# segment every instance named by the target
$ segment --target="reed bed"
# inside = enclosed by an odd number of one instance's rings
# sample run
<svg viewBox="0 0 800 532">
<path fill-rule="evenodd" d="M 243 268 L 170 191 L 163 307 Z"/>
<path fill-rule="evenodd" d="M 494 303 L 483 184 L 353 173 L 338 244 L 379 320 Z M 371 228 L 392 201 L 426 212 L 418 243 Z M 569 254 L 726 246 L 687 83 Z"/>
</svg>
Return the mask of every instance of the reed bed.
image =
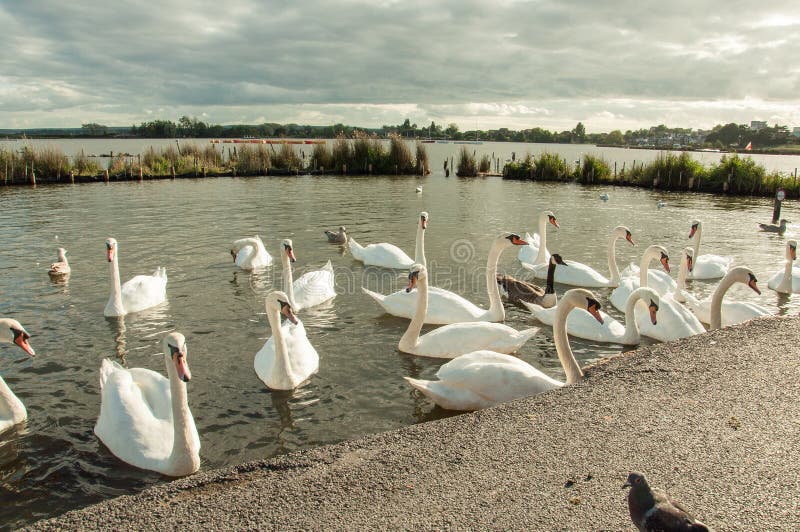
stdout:
<svg viewBox="0 0 800 532">
<path fill-rule="evenodd" d="M 478 165 L 478 171 L 481 173 L 486 173 L 490 172 L 491 168 L 491 157 L 487 154 L 483 154 Z"/>
<path fill-rule="evenodd" d="M 687 153 L 678 154 L 670 153 L 661 154 L 656 160 L 649 163 L 636 164 L 632 167 L 622 167 L 617 173 L 604 159 L 591 155 L 585 155 L 581 162 L 573 167 L 556 155 L 542 153 L 537 159 L 529 154 L 517 162 L 505 164 L 503 177 L 509 179 L 545 181 L 566 180 L 584 184 L 604 184 L 646 187 L 675 191 L 692 191 L 746 195 L 772 196 L 780 188 L 785 188 L 788 197 L 800 198 L 800 188 L 796 176 L 779 172 L 770 172 L 750 158 L 741 158 L 737 155 L 724 155 L 719 163 L 707 167 L 695 160 Z"/>
<path fill-rule="evenodd" d="M 456 166 L 456 175 L 459 177 L 477 177 L 478 173 L 477 163 L 475 155 L 468 150 L 466 146 L 462 146 L 457 159 Z"/>
</svg>

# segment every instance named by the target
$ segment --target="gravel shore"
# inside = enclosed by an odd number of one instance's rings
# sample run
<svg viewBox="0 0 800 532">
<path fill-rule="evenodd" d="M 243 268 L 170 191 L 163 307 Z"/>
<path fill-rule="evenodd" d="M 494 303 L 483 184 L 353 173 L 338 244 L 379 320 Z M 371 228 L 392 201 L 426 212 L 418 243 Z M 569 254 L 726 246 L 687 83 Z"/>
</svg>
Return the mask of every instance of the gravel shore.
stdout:
<svg viewBox="0 0 800 532">
<path fill-rule="evenodd" d="M 631 469 L 646 473 L 650 484 L 664 489 L 710 527 L 720 530 L 800 530 L 800 372 L 796 364 L 800 354 L 800 317 L 762 319 L 672 343 L 650 346 L 609 359 L 589 369 L 584 383 L 485 410 L 223 470 L 209 471 L 33 524 L 32 529 L 109 529 L 120 530 L 209 529 L 352 530 L 375 529 L 422 529 L 633 530 L 622 485 Z"/>
</svg>

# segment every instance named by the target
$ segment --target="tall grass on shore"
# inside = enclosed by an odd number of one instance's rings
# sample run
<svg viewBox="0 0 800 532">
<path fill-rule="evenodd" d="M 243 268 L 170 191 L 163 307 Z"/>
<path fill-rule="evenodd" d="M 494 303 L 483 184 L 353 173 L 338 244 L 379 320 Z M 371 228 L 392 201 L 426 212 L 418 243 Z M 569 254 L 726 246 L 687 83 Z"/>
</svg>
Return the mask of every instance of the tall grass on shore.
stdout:
<svg viewBox="0 0 800 532">
<path fill-rule="evenodd" d="M 459 177 L 477 177 L 478 173 L 477 161 L 475 155 L 468 150 L 466 146 L 462 146 L 459 153 L 456 163 L 456 175 Z"/>
<path fill-rule="evenodd" d="M 778 172 L 770 172 L 749 157 L 741 158 L 737 155 L 724 155 L 719 163 L 707 167 L 695 160 L 687 153 L 663 153 L 654 161 L 620 169 L 618 173 L 613 170 L 607 161 L 593 155 L 586 155 L 574 168 L 558 156 L 544 152 L 537 159 L 529 154 L 518 161 L 506 164 L 504 168 L 504 178 L 510 179 L 543 181 L 566 180 L 584 184 L 608 184 L 645 187 L 676 191 L 696 191 L 714 193 L 728 193 L 736 195 L 774 195 L 778 188 L 785 188 L 788 197 L 800 198 L 800 187 L 795 176 Z"/>
</svg>

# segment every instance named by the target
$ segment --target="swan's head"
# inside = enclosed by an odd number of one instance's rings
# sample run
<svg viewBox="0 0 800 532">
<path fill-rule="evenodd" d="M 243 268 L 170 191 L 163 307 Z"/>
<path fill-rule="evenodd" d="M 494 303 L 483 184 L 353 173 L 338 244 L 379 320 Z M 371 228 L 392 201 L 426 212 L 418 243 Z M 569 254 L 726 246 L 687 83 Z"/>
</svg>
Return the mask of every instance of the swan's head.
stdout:
<svg viewBox="0 0 800 532">
<path fill-rule="evenodd" d="M 694 253 L 692 248 L 686 247 L 683 251 L 684 262 L 685 262 L 688 272 L 692 272 L 694 263 L 693 255 Z"/>
<path fill-rule="evenodd" d="M 296 260 L 293 250 L 293 244 L 291 239 L 284 239 L 282 242 L 283 250 L 286 255 L 293 264 Z"/>
<path fill-rule="evenodd" d="M 580 288 L 576 288 L 567 291 L 563 296 L 558 304 L 558 307 L 567 306 L 570 308 L 582 308 L 589 312 L 601 325 L 604 321 L 600 313 L 601 305 L 597 300 L 592 292 L 586 289 Z"/>
<path fill-rule="evenodd" d="M 522 239 L 518 234 L 512 233 L 502 233 L 497 239 L 498 241 L 503 243 L 506 245 L 511 245 L 524 246 L 529 243 Z"/>
<path fill-rule="evenodd" d="M 613 235 L 619 238 L 623 238 L 633 245 L 635 246 L 635 243 L 632 237 L 632 234 L 628 227 L 622 226 L 617 226 L 614 231 Z"/>
<path fill-rule="evenodd" d="M 276 310 L 294 325 L 298 323 L 297 319 L 294 314 L 288 297 L 283 291 L 275 291 L 268 294 L 266 298 L 266 307 L 268 312 Z"/>
<path fill-rule="evenodd" d="M 660 298 L 658 294 L 654 289 L 647 287 L 636 289 L 642 292 L 642 300 L 647 303 L 651 322 L 653 325 L 657 325 L 657 313 L 659 309 L 660 302 Z"/>
<path fill-rule="evenodd" d="M 113 262 L 115 256 L 117 252 L 117 241 L 113 238 L 108 238 L 106 241 L 107 254 L 107 258 L 108 262 Z"/>
<path fill-rule="evenodd" d="M 702 224 L 699 220 L 693 220 L 691 223 L 691 227 L 690 232 L 688 238 L 691 239 L 700 228 L 701 228 Z"/>
<path fill-rule="evenodd" d="M 28 342 L 30 336 L 21 324 L 17 320 L 9 318 L 0 319 L 0 342 L 5 343 L 12 343 L 18 346 L 31 356 L 35 356 L 35 352 Z"/>
<path fill-rule="evenodd" d="M 546 211 L 543 216 L 547 216 L 548 222 L 554 226 L 558 228 L 559 226 L 555 216 L 553 212 L 550 211 Z"/>
<path fill-rule="evenodd" d="M 549 261 L 550 264 L 556 264 L 560 265 L 569 266 L 568 265 L 562 258 L 559 254 L 551 254 Z"/>
<path fill-rule="evenodd" d="M 724 278 L 732 278 L 734 282 L 739 282 L 745 284 L 758 294 L 760 295 L 761 292 L 757 285 L 757 279 L 752 271 L 749 268 L 742 266 L 731 268 Z"/>
<path fill-rule="evenodd" d="M 786 247 L 786 258 L 792 261 L 796 260 L 797 244 L 796 240 L 788 240 Z"/>
<path fill-rule="evenodd" d="M 594 297 L 586 297 L 586 309 L 601 325 L 604 321 L 600 313 L 601 305 Z"/>
<path fill-rule="evenodd" d="M 660 254 L 660 259 L 659 259 L 663 267 L 666 272 L 670 272 L 669 259 L 669 255 L 668 257 L 667 253 L 662 251 Z"/>
<path fill-rule="evenodd" d="M 163 341 L 164 350 L 165 354 L 169 356 L 175 368 L 179 379 L 184 382 L 189 382 L 191 379 L 191 372 L 188 365 L 186 341 L 184 335 L 177 332 L 173 332 L 165 337 Z"/>
<path fill-rule="evenodd" d="M 427 271 L 426 267 L 420 264 L 413 264 L 408 275 L 409 283 L 406 288 L 406 292 L 409 293 L 416 287 L 420 279 L 427 278 Z"/>
<path fill-rule="evenodd" d="M 666 248 L 662 246 L 658 245 L 652 245 L 647 248 L 644 256 L 649 260 L 658 259 L 661 263 L 666 272 L 670 272 L 669 259 Z"/>
<path fill-rule="evenodd" d="M 423 229 L 427 229 L 428 222 L 429 216 L 427 212 L 423 211 L 424 212 L 420 212 L 419 219 L 420 227 Z"/>
</svg>

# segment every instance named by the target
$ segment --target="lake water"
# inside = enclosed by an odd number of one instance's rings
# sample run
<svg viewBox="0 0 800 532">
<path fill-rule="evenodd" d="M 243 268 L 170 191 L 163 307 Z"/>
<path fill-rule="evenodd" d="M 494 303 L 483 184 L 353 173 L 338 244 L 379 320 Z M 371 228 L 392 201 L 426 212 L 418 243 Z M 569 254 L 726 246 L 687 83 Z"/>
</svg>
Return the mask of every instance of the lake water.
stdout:
<svg viewBox="0 0 800 532">
<path fill-rule="evenodd" d="M 641 189 L 512 182 L 496 178 L 472 179 L 444 178 L 438 163 L 432 177 L 290 177 L 189 180 L 0 189 L 0 315 L 16 317 L 32 335 L 35 360 L 13 346 L 0 345 L 0 373 L 28 408 L 29 422 L 0 436 L 0 525 L 9 528 L 168 480 L 158 474 L 134 469 L 115 459 L 92 432 L 99 409 L 98 369 L 104 356 L 164 373 L 160 341 L 169 330 L 186 334 L 193 379 L 187 389 L 202 443 L 202 469 L 214 468 L 336 442 L 450 415 L 410 390 L 403 376 L 430 378 L 444 361 L 401 355 L 395 347 L 408 322 L 385 315 L 360 289 L 362 283 L 383 293 L 404 286 L 405 272 L 385 274 L 364 267 L 337 245 L 328 244 L 321 231 L 344 224 L 360 243 L 393 242 L 412 254 L 418 212 L 431 213 L 426 239 L 428 262 L 439 286 L 447 285 L 478 303 L 488 304 L 482 273 L 491 240 L 502 230 L 535 232 L 538 212 L 551 208 L 562 226 L 548 233 L 548 249 L 605 271 L 605 237 L 616 224 L 629 225 L 639 246 L 617 245 L 620 266 L 636 260 L 647 245 L 658 242 L 668 248 L 676 265 L 693 217 L 704 220 L 702 251 L 730 255 L 756 272 L 764 291 L 761 297 L 739 286 L 730 295 L 758 302 L 779 314 L 798 311 L 798 300 L 779 296 L 766 288 L 766 280 L 783 262 L 785 240 L 798 234 L 793 225 L 785 237 L 757 232 L 757 222 L 770 221 L 771 200 L 660 193 Z M 257 233 L 277 260 L 281 238 L 293 238 L 297 257 L 295 276 L 333 260 L 339 294 L 331 304 L 299 313 L 321 358 L 319 374 L 294 392 L 269 392 L 253 372 L 253 357 L 269 335 L 264 306 L 265 293 L 281 284 L 280 265 L 253 274 L 237 270 L 228 254 L 232 240 Z M 118 240 L 122 281 L 165 265 L 169 278 L 167 304 L 117 321 L 102 317 L 110 286 L 104 241 L 111 235 Z M 556 377 L 563 378 L 549 330 L 545 328 L 518 356 Z M 73 272 L 67 284 L 53 283 L 45 272 L 60 245 L 68 249 Z M 620 351 L 622 347 L 572 340 L 574 350 L 582 365 Z M 507 324 L 519 329 L 535 325 L 527 313 L 509 306 Z M 513 249 L 500 260 L 500 271 L 522 275 Z M 690 289 L 700 296 L 710 293 L 713 282 L 694 282 Z M 784 203 L 784 217 L 798 221 L 796 202 Z M 611 290 L 601 289 L 595 292 L 604 304 Z M 597 199 L 602 191 L 611 194 L 608 203 Z M 655 208 L 659 199 L 667 200 L 667 208 Z M 422 195 L 413 191 L 424 182 Z"/>
</svg>

